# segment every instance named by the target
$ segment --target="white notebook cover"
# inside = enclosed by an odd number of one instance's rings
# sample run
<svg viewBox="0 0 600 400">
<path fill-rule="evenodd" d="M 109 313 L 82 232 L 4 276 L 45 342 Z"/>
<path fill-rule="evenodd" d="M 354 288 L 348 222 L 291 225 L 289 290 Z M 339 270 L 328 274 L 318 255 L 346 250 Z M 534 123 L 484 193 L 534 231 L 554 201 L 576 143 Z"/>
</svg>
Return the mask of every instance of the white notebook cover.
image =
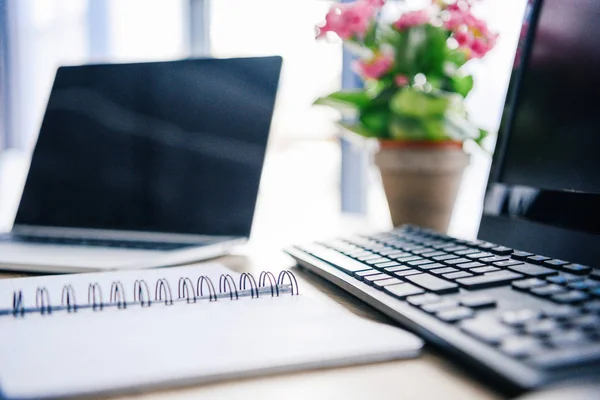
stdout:
<svg viewBox="0 0 600 400">
<path fill-rule="evenodd" d="M 81 309 L 75 313 L 55 312 L 51 314 L 27 313 L 22 317 L 0 316 L 0 398 L 51 398 L 90 394 L 123 392 L 148 388 L 184 385 L 312 368 L 319 368 L 381 361 L 417 356 L 422 346 L 422 340 L 400 329 L 362 319 L 330 305 L 323 304 L 303 295 L 292 295 L 288 292 L 277 297 L 263 296 L 257 298 L 241 297 L 237 300 L 221 299 L 215 302 L 201 301 L 189 304 L 180 302 L 170 306 L 158 302 L 143 308 L 131 303 L 126 310 L 108 306 L 101 311 Z M 12 292 L 5 289 L 24 285 L 32 287 L 35 299 L 35 287 L 42 285 L 54 288 L 77 280 L 110 282 L 117 278 L 129 281 L 127 273 L 117 272 L 18 279 L 0 282 L 1 302 Z M 150 283 L 153 275 L 175 277 L 186 275 L 209 275 L 218 282 L 220 274 L 233 273 L 221 265 L 213 264 L 191 267 L 172 268 L 160 271 L 134 271 Z"/>
</svg>

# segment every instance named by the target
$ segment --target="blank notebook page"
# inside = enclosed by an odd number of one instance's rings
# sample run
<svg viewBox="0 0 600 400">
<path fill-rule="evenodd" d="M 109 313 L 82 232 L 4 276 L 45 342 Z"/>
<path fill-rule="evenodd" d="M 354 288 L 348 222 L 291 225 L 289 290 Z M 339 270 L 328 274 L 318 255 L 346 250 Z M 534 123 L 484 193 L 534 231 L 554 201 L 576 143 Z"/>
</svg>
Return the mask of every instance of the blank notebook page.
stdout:
<svg viewBox="0 0 600 400">
<path fill-rule="evenodd" d="M 262 295 L 257 298 L 240 296 L 238 300 L 220 297 L 218 301 L 176 302 L 171 306 L 157 301 L 147 308 L 130 304 L 125 310 L 107 306 L 101 311 L 85 308 L 69 313 L 65 311 L 42 315 L 38 312 L 31 312 L 19 317 L 11 315 L 0 316 L 0 397 L 15 398 L 40 398 L 129 391 L 145 387 L 149 388 L 191 384 L 310 368 L 320 368 L 417 356 L 423 342 L 413 335 L 396 328 L 362 319 L 342 310 L 301 295 L 293 295 L 282 290 L 279 297 Z M 209 269 L 203 266 L 164 269 L 171 276 L 197 273 L 214 275 L 216 281 L 220 274 L 234 273 L 214 263 Z M 53 285 L 46 277 L 29 279 L 25 286 L 38 284 Z M 95 280 L 97 275 L 111 275 L 107 282 L 123 276 L 122 272 L 84 275 Z M 83 275 L 51 277 L 55 282 L 62 278 L 62 283 Z M 149 274 L 157 274 L 155 271 L 136 271 L 150 282 Z M 2 297 L 9 293 L 0 286 Z"/>
</svg>

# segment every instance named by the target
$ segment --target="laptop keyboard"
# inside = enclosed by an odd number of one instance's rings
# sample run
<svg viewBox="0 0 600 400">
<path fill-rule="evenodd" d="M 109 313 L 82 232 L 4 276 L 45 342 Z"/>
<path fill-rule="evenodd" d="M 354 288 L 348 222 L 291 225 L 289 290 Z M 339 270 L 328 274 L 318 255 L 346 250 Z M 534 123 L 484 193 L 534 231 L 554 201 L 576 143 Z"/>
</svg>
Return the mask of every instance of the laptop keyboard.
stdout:
<svg viewBox="0 0 600 400">
<path fill-rule="evenodd" d="M 94 239 L 86 238 L 36 236 L 28 235 L 4 234 L 6 235 L 0 235 L 0 242 L 56 245 L 77 246 L 107 247 L 112 248 L 134 249 L 147 250 L 157 250 L 164 251 L 177 250 L 189 247 L 202 245 L 204 243 L 186 243 L 156 242 L 125 240 Z"/>
<path fill-rule="evenodd" d="M 399 229 L 374 235 L 332 240 L 298 247 L 289 253 L 304 265 L 309 264 L 318 270 L 319 266 L 297 254 L 306 253 L 326 262 L 355 280 L 374 288 L 459 330 L 461 334 L 494 348 L 497 352 L 535 369 L 552 370 L 589 363 L 600 362 L 600 273 L 587 266 L 521 251 L 482 241 L 465 241 L 412 227 L 404 227 Z M 374 300 L 364 286 L 355 284 L 359 290 L 363 287 L 362 299 Z M 444 337 L 444 332 L 434 332 L 437 336 Z"/>
</svg>

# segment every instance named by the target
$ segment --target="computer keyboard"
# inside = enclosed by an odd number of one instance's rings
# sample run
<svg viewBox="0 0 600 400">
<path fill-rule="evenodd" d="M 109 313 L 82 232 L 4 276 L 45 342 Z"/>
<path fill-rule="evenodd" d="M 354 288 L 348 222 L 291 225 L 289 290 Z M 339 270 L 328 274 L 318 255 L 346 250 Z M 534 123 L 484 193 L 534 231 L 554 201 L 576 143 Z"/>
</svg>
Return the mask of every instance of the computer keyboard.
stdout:
<svg viewBox="0 0 600 400">
<path fill-rule="evenodd" d="M 196 243 L 180 243 L 148 241 L 120 240 L 68 237 L 59 237 L 13 234 L 4 234 L 0 236 L 0 242 L 26 243 L 35 244 L 78 246 L 84 246 L 103 247 L 146 250 L 159 250 L 163 251 L 176 250 L 199 245 Z"/>
<path fill-rule="evenodd" d="M 475 362 L 479 370 L 519 391 L 534 388 L 562 379 L 587 373 L 597 373 L 600 362 L 600 272 L 587 266 L 521 251 L 482 241 L 461 240 L 410 226 L 405 226 L 398 229 L 373 235 L 338 239 L 290 248 L 286 250 L 301 266 L 319 274 L 436 343 L 471 363 Z"/>
</svg>

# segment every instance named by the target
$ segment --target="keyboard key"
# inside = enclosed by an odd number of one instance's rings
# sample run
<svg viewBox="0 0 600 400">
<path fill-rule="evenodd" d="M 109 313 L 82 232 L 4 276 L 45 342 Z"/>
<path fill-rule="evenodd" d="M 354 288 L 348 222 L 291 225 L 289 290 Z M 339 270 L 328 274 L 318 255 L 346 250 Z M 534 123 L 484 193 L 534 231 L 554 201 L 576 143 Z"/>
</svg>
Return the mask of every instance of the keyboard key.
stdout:
<svg viewBox="0 0 600 400">
<path fill-rule="evenodd" d="M 382 288 L 386 286 L 404 283 L 400 280 L 396 278 L 388 278 L 390 279 L 377 280 L 373 282 L 373 286 L 378 288 Z"/>
<path fill-rule="evenodd" d="M 469 259 L 465 258 L 455 258 L 457 259 L 452 259 L 443 261 L 443 263 L 447 264 L 448 265 L 453 265 L 465 263 L 469 263 L 470 261 Z"/>
<path fill-rule="evenodd" d="M 441 311 L 436 314 L 437 317 L 443 321 L 448 323 L 452 323 L 464 320 L 470 318 L 474 317 L 474 313 L 471 309 L 464 307 L 458 307 L 458 308 L 447 310 Z"/>
<path fill-rule="evenodd" d="M 437 302 L 429 304 L 423 305 L 422 308 L 425 312 L 432 313 L 436 313 L 442 311 L 459 307 L 459 305 L 457 301 L 451 300 L 444 300 L 446 301 Z"/>
<path fill-rule="evenodd" d="M 450 282 L 432 275 L 425 273 L 417 275 L 410 276 L 404 277 L 413 283 L 426 289 L 432 292 L 439 294 L 451 293 L 458 292 L 458 286 L 456 283 Z M 472 279 L 470 278 L 463 278 L 466 279 Z"/>
<path fill-rule="evenodd" d="M 432 252 L 428 252 L 421 254 L 424 257 L 432 257 L 444 255 L 448 254 L 442 251 L 430 251 Z"/>
<path fill-rule="evenodd" d="M 543 320 L 528 322 L 524 327 L 524 332 L 531 335 L 540 336 L 547 336 L 554 331 L 558 329 L 558 325 L 556 321 L 548 319 Z"/>
<path fill-rule="evenodd" d="M 359 271 L 354 273 L 354 275 L 357 279 L 362 280 L 365 276 L 374 275 L 380 274 L 380 272 L 374 269 L 370 269 L 370 270 Z"/>
<path fill-rule="evenodd" d="M 397 298 L 402 299 L 407 298 L 405 297 L 421 294 L 426 292 L 422 289 L 409 283 L 402 283 L 397 285 L 385 286 L 384 291 L 388 293 Z"/>
<path fill-rule="evenodd" d="M 535 255 L 532 253 L 521 251 L 514 251 L 511 257 L 514 259 L 523 261 L 524 260 L 529 257 Z"/>
<path fill-rule="evenodd" d="M 556 259 L 551 259 L 543 262 L 543 264 L 552 267 L 561 267 L 561 266 L 569 264 L 567 261 L 560 260 Z"/>
<path fill-rule="evenodd" d="M 550 260 L 550 257 L 543 256 L 539 255 L 534 255 L 526 258 L 526 261 L 531 263 L 534 264 L 540 265 L 545 261 Z"/>
<path fill-rule="evenodd" d="M 365 261 L 367 264 L 372 265 L 383 263 L 386 263 L 391 261 L 390 259 L 382 257 L 380 257 L 378 258 Z"/>
<path fill-rule="evenodd" d="M 551 296 L 551 299 L 557 303 L 566 304 L 578 303 L 589 299 L 589 297 L 586 293 L 579 291 L 569 291 L 569 292 L 558 294 Z"/>
<path fill-rule="evenodd" d="M 527 336 L 517 336 L 504 339 L 499 347 L 500 351 L 514 358 L 526 358 L 545 350 L 545 349 L 538 338 Z"/>
<path fill-rule="evenodd" d="M 600 313 L 600 300 L 595 300 L 588 302 L 583 305 L 584 310 L 588 312 L 595 313 Z"/>
<path fill-rule="evenodd" d="M 493 254 L 492 253 L 484 252 L 479 252 L 477 253 L 469 254 L 464 257 L 466 257 L 472 259 L 476 259 L 485 258 L 493 256 Z"/>
<path fill-rule="evenodd" d="M 569 325 L 582 329 L 591 330 L 597 330 L 600 326 L 600 317 L 595 314 L 589 314 L 587 315 L 582 315 L 575 318 L 569 320 Z"/>
<path fill-rule="evenodd" d="M 542 286 L 531 289 L 531 291 L 530 292 L 537 296 L 546 297 L 566 292 L 566 289 L 558 285 L 554 284 L 549 284 L 551 285 Z"/>
<path fill-rule="evenodd" d="M 457 272 L 449 273 L 442 275 L 444 278 L 452 280 L 456 279 L 470 277 L 474 275 L 465 271 L 459 271 Z"/>
<path fill-rule="evenodd" d="M 481 317 L 466 321 L 460 324 L 461 330 L 473 337 L 479 340 L 492 345 L 499 344 L 501 340 L 507 337 L 512 336 L 516 333 L 515 329 L 509 326 L 505 325 L 494 319 L 487 317 Z"/>
<path fill-rule="evenodd" d="M 600 344 L 590 344 L 590 345 L 579 347 L 570 347 L 554 350 L 556 351 L 546 351 L 532 357 L 528 360 L 529 363 L 537 367 L 549 370 L 587 363 L 596 362 L 600 360 Z"/>
<path fill-rule="evenodd" d="M 404 277 L 412 275 L 421 274 L 421 271 L 420 271 L 413 269 L 409 269 L 409 270 L 394 272 L 394 275 L 398 277 Z"/>
<path fill-rule="evenodd" d="M 421 254 L 433 251 L 433 249 L 426 247 L 424 248 L 412 250 L 413 255 L 414 254 L 421 255 Z"/>
<path fill-rule="evenodd" d="M 600 288 L 595 288 L 590 291 L 590 295 L 596 297 L 600 297 Z"/>
<path fill-rule="evenodd" d="M 506 247 L 502 246 L 499 246 L 489 249 L 490 253 L 491 252 L 498 255 L 508 255 L 512 254 L 513 250 L 513 249 Z"/>
<path fill-rule="evenodd" d="M 547 308 L 541 311 L 545 317 L 560 320 L 567 320 L 577 316 L 581 313 L 577 309 L 571 306 L 565 305 L 561 305 L 559 306 L 555 306 Z"/>
<path fill-rule="evenodd" d="M 512 281 L 523 277 L 523 275 L 509 271 L 499 271 L 488 273 L 483 275 L 459 279 L 455 281 L 463 287 L 473 290 L 506 285 Z"/>
<path fill-rule="evenodd" d="M 390 275 L 379 273 L 381 274 L 372 275 L 368 275 L 363 277 L 363 281 L 369 285 L 373 286 L 374 281 L 379 280 L 392 278 L 391 277 Z"/>
<path fill-rule="evenodd" d="M 465 250 L 469 250 L 466 246 L 460 245 L 456 245 L 454 246 L 453 246 L 445 248 L 445 251 L 453 252 Z"/>
<path fill-rule="evenodd" d="M 415 267 L 421 270 L 428 270 L 446 267 L 444 264 L 438 263 L 435 263 L 431 264 L 426 264 Z"/>
<path fill-rule="evenodd" d="M 558 272 L 552 269 L 546 267 L 530 264 L 524 263 L 526 264 L 516 265 L 508 267 L 509 270 L 529 276 L 538 277 L 542 277 L 554 275 L 558 274 Z"/>
<path fill-rule="evenodd" d="M 523 262 L 515 260 L 510 259 L 505 261 L 499 261 L 491 263 L 495 266 L 502 267 L 506 267 L 523 264 Z"/>
<path fill-rule="evenodd" d="M 435 262 L 432 261 L 427 259 L 420 259 L 422 260 L 410 261 L 405 264 L 407 264 L 414 267 L 423 265 L 427 264 L 431 264 Z"/>
<path fill-rule="evenodd" d="M 489 266 L 482 266 L 484 267 L 471 268 L 470 271 L 474 273 L 480 274 L 484 274 L 485 273 L 499 271 L 500 269 L 495 267 Z"/>
<path fill-rule="evenodd" d="M 575 275 L 561 273 L 561 274 L 554 276 L 553 276 L 546 278 L 546 281 L 553 283 L 558 284 L 564 285 L 568 283 L 583 280 L 583 277 Z"/>
<path fill-rule="evenodd" d="M 554 347 L 569 347 L 579 345 L 583 345 L 587 340 L 585 334 L 581 331 L 572 329 L 564 331 L 562 330 L 550 333 L 548 338 L 546 340 L 547 343 Z"/>
<path fill-rule="evenodd" d="M 456 269 L 451 267 L 444 267 L 446 268 L 441 268 L 430 270 L 429 272 L 434 274 L 436 275 L 440 275 L 448 273 L 456 272 L 460 271 Z"/>
<path fill-rule="evenodd" d="M 480 295 L 482 296 L 473 296 L 462 298 L 460 301 L 461 304 L 466 307 L 478 309 L 487 308 L 492 308 L 496 306 L 496 300 L 488 296 Z"/>
<path fill-rule="evenodd" d="M 569 265 L 564 265 L 560 268 L 565 271 L 573 274 L 580 275 L 588 274 L 591 270 L 590 266 L 586 266 L 579 264 L 567 264 Z"/>
<path fill-rule="evenodd" d="M 454 254 L 462 256 L 469 254 L 473 254 L 479 252 L 479 250 L 475 249 L 464 249 L 466 250 L 455 251 Z"/>
<path fill-rule="evenodd" d="M 600 271 L 598 270 L 593 270 L 592 272 L 591 270 L 590 278 L 596 280 L 600 280 Z"/>
<path fill-rule="evenodd" d="M 407 263 L 405 262 L 411 261 L 420 260 L 424 258 L 417 256 L 404 256 L 402 257 L 398 257 L 397 256 L 396 261 L 403 263 Z"/>
<path fill-rule="evenodd" d="M 472 262 L 461 264 L 455 265 L 455 267 L 463 269 L 467 269 L 484 266 L 486 265 L 480 262 L 474 261 Z"/>
<path fill-rule="evenodd" d="M 375 254 L 371 252 L 368 252 L 368 254 L 364 256 L 357 257 L 358 260 L 364 262 L 370 260 L 381 258 L 382 257 L 377 254 Z"/>
<path fill-rule="evenodd" d="M 518 290 L 527 290 L 532 288 L 544 286 L 546 285 L 546 281 L 536 278 L 532 278 L 528 279 L 522 280 L 512 282 L 512 287 Z"/>
<path fill-rule="evenodd" d="M 574 282 L 568 283 L 567 286 L 569 289 L 585 291 L 586 290 L 590 290 L 595 288 L 600 287 L 600 282 L 589 279 L 584 279 L 586 280 L 582 280 Z"/>
<path fill-rule="evenodd" d="M 388 262 L 386 262 L 375 264 L 374 268 L 385 268 L 389 267 L 398 266 L 400 265 L 400 263 L 392 261 Z"/>
<path fill-rule="evenodd" d="M 530 309 L 522 309 L 518 310 L 506 311 L 501 315 L 502 322 L 508 325 L 517 327 L 525 325 L 526 323 L 540 319 L 543 315 L 541 311 Z"/>
<path fill-rule="evenodd" d="M 329 263 L 336 267 L 338 269 L 348 274 L 353 275 L 354 272 L 372 269 L 367 265 L 363 264 L 355 260 L 333 250 L 320 246 L 315 245 L 304 248 L 308 253 Z"/>
<path fill-rule="evenodd" d="M 382 268 L 387 272 L 396 272 L 400 271 L 411 270 L 411 268 L 407 266 L 399 265 L 398 266 Z"/>
<path fill-rule="evenodd" d="M 417 306 L 434 303 L 441 301 L 441 297 L 437 295 L 430 293 L 426 294 L 408 297 L 407 300 L 410 304 Z"/>
<path fill-rule="evenodd" d="M 483 241 L 478 241 L 474 243 L 475 246 L 481 249 L 488 250 L 496 247 L 497 245 L 495 244 Z"/>
<path fill-rule="evenodd" d="M 481 262 L 489 263 L 505 261 L 509 260 L 509 258 L 507 257 L 499 256 L 495 255 L 490 257 L 481 258 L 477 259 Z"/>
<path fill-rule="evenodd" d="M 452 259 L 456 259 L 460 257 L 457 256 L 452 254 L 446 254 L 446 255 L 431 257 L 434 259 L 432 260 L 440 261 L 444 261 Z"/>
</svg>

